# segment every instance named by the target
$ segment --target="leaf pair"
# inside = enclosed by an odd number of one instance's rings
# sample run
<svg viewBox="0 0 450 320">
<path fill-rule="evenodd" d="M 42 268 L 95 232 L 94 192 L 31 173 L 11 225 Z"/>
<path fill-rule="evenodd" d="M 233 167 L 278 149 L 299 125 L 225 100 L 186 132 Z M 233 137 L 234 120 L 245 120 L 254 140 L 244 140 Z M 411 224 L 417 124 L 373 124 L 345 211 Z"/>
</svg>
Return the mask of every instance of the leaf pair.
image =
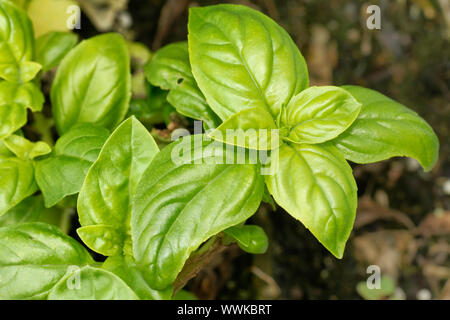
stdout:
<svg viewBox="0 0 450 320">
<path fill-rule="evenodd" d="M 82 186 L 78 200 L 78 212 L 82 227 L 77 230 L 82 240 L 93 250 L 107 256 L 124 256 L 133 257 L 146 280 L 154 289 L 163 290 L 172 284 L 190 254 L 209 238 L 219 232 L 244 221 L 257 209 L 261 200 L 263 189 L 263 182 L 257 171 L 257 165 L 228 165 L 214 159 L 225 152 L 221 144 L 217 150 L 206 141 L 195 146 L 193 138 L 189 137 L 173 143 L 160 152 L 148 131 L 133 116 L 125 121 L 113 132 L 104 145 L 97 159 L 90 168 Z M 195 164 L 193 158 L 180 162 L 174 161 L 178 151 L 183 149 L 188 153 L 197 154 L 203 164 Z M 208 148 L 212 153 L 204 152 Z"/>
</svg>

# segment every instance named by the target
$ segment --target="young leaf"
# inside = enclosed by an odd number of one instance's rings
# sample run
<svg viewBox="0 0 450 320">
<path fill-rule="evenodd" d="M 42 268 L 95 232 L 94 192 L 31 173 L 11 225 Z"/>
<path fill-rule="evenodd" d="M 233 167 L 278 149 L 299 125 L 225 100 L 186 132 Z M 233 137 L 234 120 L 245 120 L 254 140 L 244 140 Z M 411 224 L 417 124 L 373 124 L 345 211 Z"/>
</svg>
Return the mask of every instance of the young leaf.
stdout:
<svg viewBox="0 0 450 320">
<path fill-rule="evenodd" d="M 361 104 L 356 101 L 348 92 L 340 88 L 331 86 L 324 86 L 320 87 L 311 87 L 296 95 L 282 111 L 281 118 L 281 125 L 286 127 L 288 132 L 286 139 L 296 143 L 301 143 L 314 144 L 323 142 L 334 138 L 343 132 L 353 123 L 361 109 Z"/>
<path fill-rule="evenodd" d="M 64 234 L 55 227 L 47 224 L 39 223 L 26 223 L 0 229 L 0 299 L 46 299 L 49 293 L 73 266 L 80 266 L 94 263 L 88 252 L 77 242 Z"/>
<path fill-rule="evenodd" d="M 42 109 L 44 98 L 43 94 L 34 83 L 30 82 L 23 84 L 14 83 L 6 81 L 0 81 L 0 139 L 5 138 L 19 129 L 27 122 L 27 113 L 26 108 L 29 108 L 33 111 L 38 111 Z"/>
<path fill-rule="evenodd" d="M 165 90 L 170 90 L 167 99 L 176 109 L 180 113 L 188 117 L 204 121 L 209 128 L 215 128 L 220 124 L 220 120 L 207 103 L 203 95 L 195 82 L 190 66 L 187 42 L 176 42 L 168 45 L 158 50 L 152 58 L 146 65 L 144 70 L 148 80 L 152 85 L 160 87 Z"/>
<path fill-rule="evenodd" d="M 51 90 L 51 99 L 56 128 L 60 134 L 67 132 L 74 125 L 80 123 L 91 123 L 111 129 L 121 122 L 127 111 L 131 94 L 130 60 L 125 42 L 122 36 L 118 34 L 109 33 L 93 37 L 80 43 L 64 57 L 57 71 Z"/>
<path fill-rule="evenodd" d="M 112 272 L 121 278 L 129 287 L 133 289 L 140 299 L 147 300 L 170 300 L 172 293 L 172 288 L 162 291 L 158 291 L 153 289 L 148 285 L 143 276 L 141 272 L 139 271 L 131 257 L 125 256 L 114 256 L 107 258 L 102 267 L 103 268 Z"/>
<path fill-rule="evenodd" d="M 97 159 L 90 168 L 80 191 L 77 205 L 80 223 L 83 227 L 90 226 L 99 226 L 95 229 L 81 229 L 78 236 L 93 250 L 105 255 L 111 255 L 118 254 L 123 248 L 126 235 L 129 235 L 129 222 L 131 210 L 131 201 L 138 183 L 144 172 L 150 164 L 152 160 L 159 151 L 157 145 L 148 131 L 136 118 L 130 117 L 119 126 L 110 136 L 103 147 Z M 102 231 L 108 231 L 102 237 Z M 92 232 L 94 236 L 88 236 Z"/>
<path fill-rule="evenodd" d="M 34 169 L 31 161 L 21 159 L 14 157 L 0 157 L 0 180 L 2 183 L 2 188 L 0 188 L 0 216 L 1 216 L 24 199 L 34 193 L 37 189 L 34 177 Z"/>
<path fill-rule="evenodd" d="M 249 108 L 241 111 L 235 114 L 225 121 L 217 128 L 208 134 L 208 136 L 214 139 L 214 140 L 238 146 L 258 150 L 269 150 L 279 148 L 279 132 L 273 119 L 269 113 L 263 109 L 255 108 Z"/>
<path fill-rule="evenodd" d="M 63 32 L 53 31 L 41 36 L 36 39 L 36 61 L 42 65 L 42 70 L 47 71 L 59 64 L 59 63 L 70 50 L 77 44 L 78 38 L 76 34 L 69 32 Z"/>
<path fill-rule="evenodd" d="M 290 145 L 284 144 L 279 148 L 279 157 L 278 170 L 273 176 L 266 176 L 266 182 L 269 190 L 277 203 L 296 219 L 300 220 L 329 251 L 338 258 L 342 258 L 346 242 L 352 229 L 356 213 L 357 197 L 357 187 L 353 177 L 351 168 L 336 148 L 323 146 L 302 144 L 303 145 L 294 144 Z"/>
<path fill-rule="evenodd" d="M 109 131 L 107 129 L 90 124 L 83 124 L 75 126 L 68 132 L 58 139 L 56 143 L 54 153 L 49 157 L 35 162 L 37 184 L 44 195 L 46 207 L 51 207 L 67 196 L 79 192 L 88 170 L 92 163 L 96 160 L 101 148 L 109 135 Z"/>
<path fill-rule="evenodd" d="M 308 86 L 308 77 L 306 64 L 300 52 L 286 31 L 265 15 L 246 6 L 230 5 L 224 5 L 190 8 L 188 30 L 189 53 L 193 74 L 208 103 L 221 119 L 225 120 L 234 114 L 245 109 L 253 108 L 266 109 L 275 119 L 281 109 L 282 105 L 286 105 L 292 97 Z"/>
<path fill-rule="evenodd" d="M 233 238 L 237 241 L 240 248 L 246 252 L 253 254 L 262 254 L 266 252 L 268 247 L 269 241 L 267 235 L 261 227 L 254 225 L 245 225 L 241 226 L 234 226 L 225 230 L 224 233 Z"/>
<path fill-rule="evenodd" d="M 17 103 L 23 106 L 23 108 L 28 108 L 33 112 L 42 110 L 44 101 L 45 99 L 43 94 L 37 85 L 32 82 L 23 83 L 23 84 L 14 83 L 6 81 L 0 81 L 0 104 L 4 104 Z"/>
<path fill-rule="evenodd" d="M 235 156 L 232 150 L 225 149 L 223 144 L 206 142 L 203 135 L 194 135 L 175 142 L 164 148 L 155 158 L 144 174 L 137 189 L 131 220 L 131 227 L 134 257 L 145 278 L 153 288 L 163 290 L 173 283 L 191 253 L 212 236 L 227 228 L 242 222 L 251 216 L 257 209 L 261 200 L 263 191 L 263 181 L 258 171 L 259 166 L 248 164 L 228 164 L 223 162 L 223 156 Z M 179 151 L 184 151 L 183 156 L 179 155 Z"/>
<path fill-rule="evenodd" d="M 19 129 L 26 124 L 27 120 L 27 116 L 26 109 L 22 105 L 15 103 L 6 104 L 0 105 L 0 139 L 3 139 Z"/>
<path fill-rule="evenodd" d="M 6 147 L 12 152 L 19 158 L 26 160 L 31 160 L 35 158 L 40 156 L 45 155 L 51 152 L 50 146 L 44 142 L 40 141 L 36 142 L 32 142 L 21 136 L 17 135 L 9 135 L 6 139 L 2 140 Z"/>
<path fill-rule="evenodd" d="M 80 269 L 76 269 L 74 272 L 66 274 L 50 291 L 48 297 L 49 300 L 138 300 L 139 298 L 131 288 L 121 279 L 116 275 L 106 270 L 89 266 L 85 266 Z M 68 285 L 72 281 L 74 286 L 73 288 Z M 80 282 L 76 283 L 78 277 L 79 281 Z"/>
<path fill-rule="evenodd" d="M 34 52 L 34 35 L 31 22 L 24 11 L 13 4 L 9 1 L 0 1 L 0 77 L 11 82 L 27 82 L 34 78 L 37 73 L 41 69 L 41 65 L 35 62 L 29 61 L 33 58 Z"/>
<path fill-rule="evenodd" d="M 356 86 L 344 86 L 343 88 L 349 92 L 363 105 L 358 117 L 349 129 L 330 142 L 338 148 L 348 160 L 358 163 L 369 163 L 384 160 L 396 156 L 406 156 L 416 158 L 425 170 L 430 170 L 438 160 L 439 141 L 432 128 L 416 113 L 382 94 L 372 90 Z"/>
</svg>

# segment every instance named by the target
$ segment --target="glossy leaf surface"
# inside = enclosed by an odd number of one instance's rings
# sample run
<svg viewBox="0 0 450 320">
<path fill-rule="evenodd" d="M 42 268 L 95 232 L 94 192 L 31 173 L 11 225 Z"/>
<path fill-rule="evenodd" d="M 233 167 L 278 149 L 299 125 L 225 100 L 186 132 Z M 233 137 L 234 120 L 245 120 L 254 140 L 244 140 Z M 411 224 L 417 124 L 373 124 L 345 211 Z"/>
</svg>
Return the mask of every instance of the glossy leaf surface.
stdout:
<svg viewBox="0 0 450 320">
<path fill-rule="evenodd" d="M 417 159 L 425 170 L 430 170 L 437 161 L 439 150 L 439 141 L 431 126 L 416 113 L 397 102 L 375 91 L 366 88 L 355 86 L 344 86 L 343 88 L 352 94 L 363 105 L 360 114 L 350 128 L 331 142 L 342 152 L 347 159 L 357 163 L 367 163 L 379 161 L 396 156 L 407 156 Z"/>
<path fill-rule="evenodd" d="M 223 121 L 234 114 L 245 109 L 254 108 L 265 109 L 276 119 L 282 105 L 287 104 L 293 96 L 308 87 L 308 77 L 306 64 L 300 52 L 286 31 L 271 19 L 259 12 L 245 6 L 229 5 L 218 5 L 214 6 L 190 8 L 188 30 L 189 54 L 194 76 L 208 103 Z"/>
<path fill-rule="evenodd" d="M 85 123 L 90 123 L 112 129 L 122 121 L 128 109 L 129 101 L 131 97 L 131 85 L 130 62 L 128 51 L 123 37 L 118 34 L 107 33 L 82 41 L 64 57 L 57 71 L 51 90 L 51 99 L 56 128 L 60 134 L 67 132 L 74 124 Z"/>
<path fill-rule="evenodd" d="M 320 143 L 334 138 L 344 131 L 351 125 L 358 115 L 360 111 L 361 105 L 345 90 L 337 87 L 329 86 L 323 86 L 321 87 L 311 87 L 303 91 L 294 97 L 282 112 L 281 117 L 281 125 L 286 127 L 288 131 L 286 139 L 296 143 L 306 143 L 311 144 Z"/>
<path fill-rule="evenodd" d="M 84 229 L 79 234 L 84 242 L 93 250 L 106 255 L 113 255 L 123 248 L 126 234 L 129 238 L 129 222 L 131 211 L 131 204 L 137 185 L 143 174 L 159 150 L 151 135 L 143 125 L 134 117 L 130 117 L 125 121 L 113 132 L 104 145 L 97 159 L 89 170 L 80 192 L 77 205 L 80 223 L 83 227 L 92 226 L 99 226 L 95 229 L 89 229 L 94 233 L 95 237 L 90 237 L 88 229 Z"/>
<path fill-rule="evenodd" d="M 295 218 L 302 222 L 323 245 L 336 257 L 342 258 L 346 242 L 352 229 L 356 213 L 357 197 L 357 187 L 353 177 L 351 168 L 336 148 L 305 144 L 299 145 L 295 144 L 291 145 L 284 144 L 279 151 L 278 171 L 273 176 L 266 176 L 267 185 L 276 202 Z"/>
<path fill-rule="evenodd" d="M 137 190 L 131 221 L 131 226 L 134 256 L 147 281 L 154 289 L 164 289 L 172 284 L 191 253 L 210 237 L 227 228 L 244 221 L 255 212 L 261 200 L 263 191 L 263 182 L 256 165 L 246 164 L 218 164 L 226 154 L 223 145 L 202 141 L 202 135 L 184 138 L 167 146 L 157 155 L 145 173 Z M 184 156 L 178 161 L 174 161 L 179 151 L 184 149 Z"/>
</svg>

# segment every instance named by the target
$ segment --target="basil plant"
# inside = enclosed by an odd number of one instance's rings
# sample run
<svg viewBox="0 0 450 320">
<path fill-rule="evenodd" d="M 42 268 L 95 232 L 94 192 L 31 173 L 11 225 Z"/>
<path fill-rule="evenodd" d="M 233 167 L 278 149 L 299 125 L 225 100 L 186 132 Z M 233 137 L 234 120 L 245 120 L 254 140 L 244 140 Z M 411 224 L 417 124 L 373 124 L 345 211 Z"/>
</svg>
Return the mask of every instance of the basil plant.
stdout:
<svg viewBox="0 0 450 320">
<path fill-rule="evenodd" d="M 118 33 L 106 33 L 78 42 L 77 36 L 69 32 L 51 32 L 35 39 L 31 22 L 23 10 L 8 0 L 0 0 L 0 255 L 0 299 L 172 299 L 201 266 L 203 258 L 217 247 L 236 242 L 245 252 L 263 254 L 269 243 L 262 228 L 245 223 L 258 209 L 262 201 L 276 203 L 305 226 L 332 255 L 341 259 L 355 219 L 357 203 L 357 188 L 349 162 L 370 163 L 398 156 L 415 157 L 425 170 L 430 170 L 437 161 L 439 142 L 431 127 L 418 115 L 401 104 L 375 91 L 357 86 L 309 86 L 307 64 L 287 32 L 265 15 L 245 6 L 224 5 L 190 8 L 187 42 L 170 44 L 153 53 L 143 68 L 148 96 L 138 103 L 131 95 L 137 90 L 131 72 L 131 45 Z M 173 110 L 183 117 L 202 121 L 205 131 L 182 137 L 163 147 L 140 116 L 158 113 Z M 69 231 L 55 218 L 67 211 L 76 212 L 80 227 L 75 231 L 82 244 L 68 235 Z M 56 71 L 47 102 L 41 90 L 43 75 Z M 44 133 L 54 126 L 53 135 L 41 134 L 42 142 L 27 136 L 26 124 Z M 46 127 L 40 121 L 44 104 L 50 108 L 52 116 Z M 229 132 L 238 133 L 228 139 Z"/>
</svg>

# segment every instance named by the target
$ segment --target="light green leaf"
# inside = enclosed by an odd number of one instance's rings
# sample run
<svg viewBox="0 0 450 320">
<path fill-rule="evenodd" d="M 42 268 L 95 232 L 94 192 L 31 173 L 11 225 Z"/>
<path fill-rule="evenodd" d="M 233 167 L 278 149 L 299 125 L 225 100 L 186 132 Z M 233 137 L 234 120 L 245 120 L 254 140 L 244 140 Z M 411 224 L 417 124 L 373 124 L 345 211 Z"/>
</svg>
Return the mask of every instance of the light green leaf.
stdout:
<svg viewBox="0 0 450 320">
<path fill-rule="evenodd" d="M 51 90 L 51 99 L 56 127 L 60 134 L 67 132 L 74 124 L 85 123 L 90 123 L 112 129 L 122 121 L 127 111 L 131 95 L 131 85 L 130 62 L 128 51 L 123 37 L 118 34 L 109 33 L 93 37 L 80 43 L 64 57 L 57 71 Z"/>
<path fill-rule="evenodd" d="M 27 116 L 26 109 L 22 105 L 15 103 L 6 104 L 0 105 L 0 139 L 3 139 L 19 129 L 26 124 L 27 120 Z"/>
<path fill-rule="evenodd" d="M 51 207 L 67 196 L 78 193 L 82 185 L 88 170 L 94 161 L 96 160 L 101 148 L 109 135 L 109 131 L 107 129 L 90 124 L 75 125 L 71 130 L 58 139 L 56 143 L 54 153 L 49 157 L 35 162 L 37 183 L 44 196 L 46 207 Z"/>
<path fill-rule="evenodd" d="M 27 122 L 27 113 L 26 108 L 29 108 L 33 111 L 38 111 L 42 109 L 44 100 L 44 96 L 38 87 L 34 83 L 30 82 L 23 84 L 14 83 L 6 81 L 0 81 L 0 139 L 5 138 L 19 129 Z"/>
<path fill-rule="evenodd" d="M 9 1 L 0 1 L 0 77 L 9 81 L 18 83 L 23 82 L 27 82 L 34 78 L 41 67 L 38 63 L 30 61 L 33 57 L 34 53 L 34 35 L 32 25 L 30 20 L 22 9 L 15 6 Z"/>
<path fill-rule="evenodd" d="M 0 81 L 0 104 L 4 104 L 17 103 L 23 106 L 24 109 L 28 108 L 33 112 L 42 110 L 45 98 L 39 87 L 33 82 L 29 82 L 21 84 L 4 81 Z"/>
<path fill-rule="evenodd" d="M 85 266 L 79 269 L 65 275 L 49 293 L 48 298 L 50 300 L 138 300 L 139 298 L 133 291 L 124 281 L 114 274 L 106 270 L 89 266 Z M 79 277 L 79 289 L 76 287 L 72 288 L 67 283 L 73 280 L 73 284 L 76 284 L 76 277 Z"/>
<path fill-rule="evenodd" d="M 209 128 L 215 128 L 221 123 L 218 117 L 208 105 L 203 95 L 195 82 L 190 66 L 187 42 L 176 42 L 168 45 L 158 50 L 147 64 L 144 69 L 148 80 L 152 85 L 157 86 L 165 90 L 170 90 L 167 99 L 176 109 L 180 113 L 191 118 L 204 121 Z"/>
<path fill-rule="evenodd" d="M 170 300 L 172 293 L 172 288 L 162 291 L 158 291 L 153 289 L 148 285 L 143 276 L 136 266 L 132 258 L 127 256 L 114 256 L 112 257 L 108 257 L 102 266 L 103 268 L 112 272 L 121 278 L 129 287 L 133 289 L 140 299 L 147 300 Z"/>
<path fill-rule="evenodd" d="M 208 103 L 221 119 L 225 120 L 237 112 L 250 108 L 257 108 L 266 110 L 276 119 L 281 107 L 289 102 L 291 98 L 308 86 L 308 77 L 306 64 L 300 52 L 286 31 L 265 15 L 246 6 L 230 5 L 222 5 L 190 8 L 188 30 L 189 53 L 193 74 Z"/>
<path fill-rule="evenodd" d="M 78 42 L 78 38 L 76 34 L 69 32 L 63 32 L 53 31 L 45 34 L 41 36 L 36 39 L 36 61 L 42 65 L 42 70 L 47 71 L 59 64 L 59 63 L 64 57 Z"/>
<path fill-rule="evenodd" d="M 89 248 L 93 248 L 97 252 L 106 256 L 112 256 L 121 254 L 123 251 L 123 245 L 125 238 L 125 236 L 120 228 L 115 227 L 111 225 L 106 225 L 99 224 L 95 225 L 92 225 L 81 227 L 77 229 L 77 233 L 82 240 Z"/>
<path fill-rule="evenodd" d="M 130 117 L 125 121 L 113 132 L 104 145 L 97 159 L 89 170 L 79 194 L 77 205 L 81 227 L 100 225 L 105 231 L 108 227 L 108 232 L 102 237 L 101 232 L 95 231 L 93 235 L 101 237 L 94 241 L 85 228 L 79 234 L 83 241 L 93 250 L 106 255 L 117 254 L 117 245 L 121 250 L 124 246 L 124 242 L 129 235 L 129 222 L 131 211 L 131 202 L 138 183 L 143 174 L 159 150 L 151 135 L 143 125 L 134 117 Z M 118 234 L 122 235 L 121 239 Z"/>
<path fill-rule="evenodd" d="M 279 169 L 273 176 L 266 176 L 266 182 L 269 190 L 277 203 L 295 218 L 302 222 L 323 245 L 336 257 L 342 258 L 346 242 L 352 229 L 356 213 L 357 199 L 357 187 L 353 177 L 351 168 L 336 148 L 323 146 L 302 144 L 303 145 L 294 144 L 290 145 L 284 144 L 279 148 L 279 159 L 275 166 Z"/>
<path fill-rule="evenodd" d="M 257 165 L 245 164 L 229 164 L 224 162 L 224 158 L 234 157 L 236 153 L 227 149 L 221 143 L 207 142 L 201 134 L 180 139 L 166 147 L 157 155 L 143 176 L 137 190 L 131 218 L 131 227 L 134 256 L 138 266 L 151 286 L 156 289 L 163 290 L 173 283 L 191 253 L 212 236 L 227 228 L 242 222 L 251 216 L 259 206 L 262 196 L 264 184 Z"/>
<path fill-rule="evenodd" d="M 214 139 L 214 140 L 241 147 L 259 150 L 269 150 L 279 148 L 279 132 L 273 119 L 269 113 L 263 109 L 255 108 L 249 108 L 241 111 L 232 116 L 224 122 L 217 128 L 208 134 L 208 136 Z"/>
<path fill-rule="evenodd" d="M 50 290 L 61 280 L 72 267 L 94 263 L 88 252 L 78 243 L 73 239 L 65 235 L 55 227 L 47 224 L 39 223 L 26 223 L 0 229 L 0 299 L 46 299 Z"/>
<path fill-rule="evenodd" d="M 267 235 L 261 227 L 254 225 L 245 225 L 241 226 L 234 226 L 225 230 L 224 233 L 233 238 L 237 241 L 240 248 L 246 252 L 253 254 L 262 254 L 266 252 L 269 244 L 269 241 Z"/>
<path fill-rule="evenodd" d="M 31 161 L 21 159 L 13 157 L 0 157 L 0 181 L 2 182 L 2 186 L 0 189 L 0 216 L 7 212 L 8 210 L 16 205 L 24 199 L 34 193 L 37 189 L 34 177 L 34 169 Z"/>
<path fill-rule="evenodd" d="M 6 147 L 12 152 L 19 158 L 26 160 L 31 160 L 37 157 L 45 155 L 51 152 L 51 147 L 44 142 L 40 141 L 36 142 L 32 142 L 25 138 L 21 136 L 17 135 L 9 135 L 6 139 L 2 140 Z"/>
<path fill-rule="evenodd" d="M 281 118 L 281 125 L 287 128 L 286 139 L 296 143 L 301 143 L 314 144 L 324 142 L 334 138 L 343 132 L 353 123 L 361 109 L 361 104 L 354 99 L 348 92 L 338 87 L 328 86 L 317 87 L 313 86 L 296 95 L 282 111 Z"/>
<path fill-rule="evenodd" d="M 378 92 L 358 86 L 344 86 L 343 88 L 352 94 L 356 100 L 362 103 L 362 108 L 358 117 L 349 129 L 330 142 L 338 148 L 348 160 L 358 163 L 369 163 L 384 160 L 396 156 L 407 156 L 418 160 L 425 170 L 430 170 L 438 160 L 439 146 L 439 140 L 431 127 L 418 114 L 411 110 Z"/>
</svg>

